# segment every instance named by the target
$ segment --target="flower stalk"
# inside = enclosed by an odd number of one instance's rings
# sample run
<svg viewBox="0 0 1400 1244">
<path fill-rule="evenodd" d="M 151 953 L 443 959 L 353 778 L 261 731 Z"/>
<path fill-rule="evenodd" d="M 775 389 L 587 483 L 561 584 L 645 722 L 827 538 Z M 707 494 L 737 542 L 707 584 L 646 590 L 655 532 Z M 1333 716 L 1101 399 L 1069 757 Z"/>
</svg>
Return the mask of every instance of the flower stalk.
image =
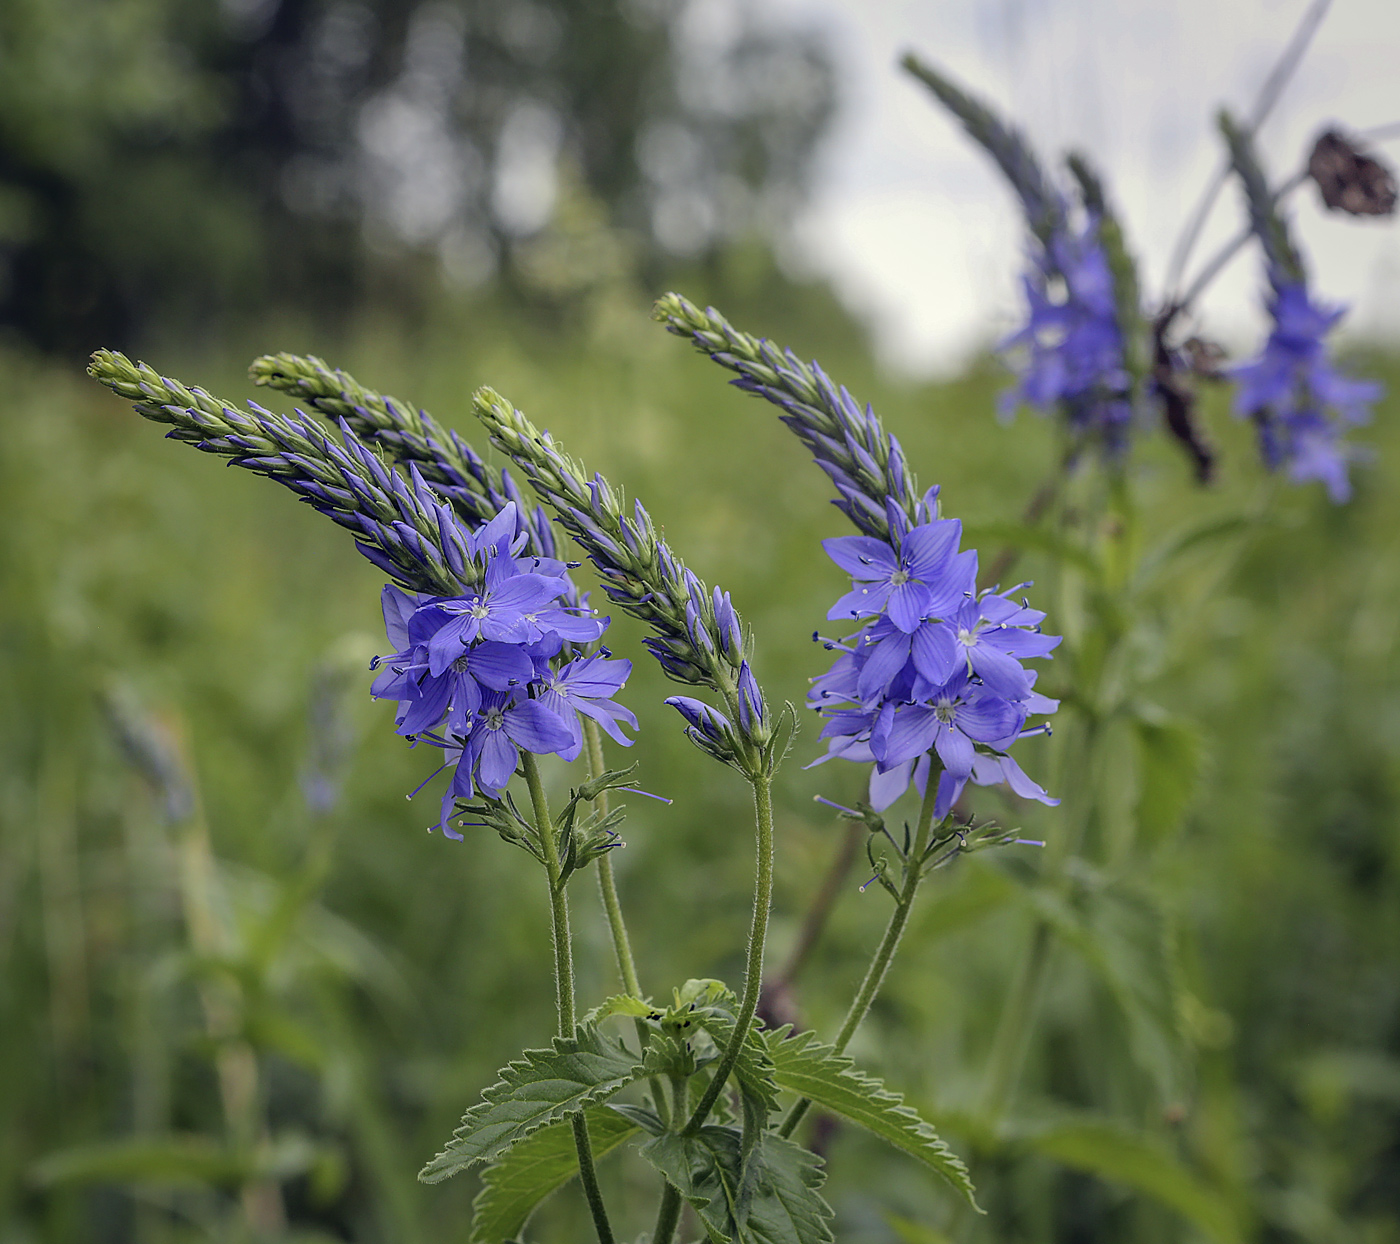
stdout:
<svg viewBox="0 0 1400 1244">
<path fill-rule="evenodd" d="M 571 933 L 565 883 L 558 850 L 557 834 L 534 756 L 527 751 L 522 755 L 522 767 L 530 794 L 535 826 L 543 852 L 550 895 L 559 1034 L 571 1039 L 577 1023 Z M 585 1116 L 581 1112 L 570 1118 L 579 1164 L 580 1179 L 600 1244 L 614 1244 L 614 1237 L 600 1190 Z"/>
</svg>

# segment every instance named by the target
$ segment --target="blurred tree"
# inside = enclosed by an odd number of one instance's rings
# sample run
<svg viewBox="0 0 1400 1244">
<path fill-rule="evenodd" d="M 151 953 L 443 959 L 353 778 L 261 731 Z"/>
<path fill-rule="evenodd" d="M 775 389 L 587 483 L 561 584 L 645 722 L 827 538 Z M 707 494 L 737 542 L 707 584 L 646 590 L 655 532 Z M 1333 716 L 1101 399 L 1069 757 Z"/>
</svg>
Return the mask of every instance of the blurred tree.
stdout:
<svg viewBox="0 0 1400 1244">
<path fill-rule="evenodd" d="M 45 348 L 78 349 L 119 342 L 161 316 L 189 324 L 277 300 L 347 309 L 363 299 L 379 274 L 414 289 L 438 267 L 449 284 L 466 287 L 518 273 L 517 252 L 550 221 L 561 176 L 598 201 L 611 227 L 627 232 L 639 262 L 706 255 L 742 233 L 765 233 L 786 217 L 805 189 L 815 145 L 832 110 L 835 80 L 824 45 L 809 31 L 768 29 L 704 0 L 68 0 L 7 0 L 0 8 L 0 321 Z"/>
</svg>

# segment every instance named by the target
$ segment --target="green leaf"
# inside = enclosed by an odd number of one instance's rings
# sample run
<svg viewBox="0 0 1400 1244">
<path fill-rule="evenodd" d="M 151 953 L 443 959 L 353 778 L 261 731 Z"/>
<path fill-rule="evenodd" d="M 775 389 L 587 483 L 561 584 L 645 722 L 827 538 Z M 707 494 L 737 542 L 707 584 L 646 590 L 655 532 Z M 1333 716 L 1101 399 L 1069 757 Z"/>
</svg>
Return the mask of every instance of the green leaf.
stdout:
<svg viewBox="0 0 1400 1244">
<path fill-rule="evenodd" d="M 777 1110 L 779 1089 L 774 1077 L 774 1066 L 767 1043 L 759 1029 L 755 1026 L 750 1028 L 734 1065 L 733 1074 L 739 1084 L 743 1097 L 754 1102 L 765 1114 Z M 697 1010 L 696 1022 L 707 1031 L 720 1049 L 726 1049 L 734 1031 L 733 1017 L 723 1012 Z"/>
<path fill-rule="evenodd" d="M 286 1135 L 250 1151 L 235 1150 L 201 1135 L 177 1134 L 147 1138 L 127 1138 L 77 1146 L 50 1154 L 33 1165 L 28 1173 L 33 1184 L 43 1187 L 102 1183 L 234 1187 L 259 1177 L 286 1178 L 307 1172 L 326 1152 L 299 1135 Z"/>
<path fill-rule="evenodd" d="M 1151 585 L 1156 578 L 1184 554 L 1196 548 L 1247 530 L 1263 521 L 1260 517 L 1246 514 L 1234 514 L 1207 520 L 1187 527 L 1174 533 L 1144 556 L 1133 578 L 1133 591 L 1140 591 Z"/>
<path fill-rule="evenodd" d="M 1031 1148 L 1067 1166 L 1133 1189 L 1175 1210 L 1218 1244 L 1236 1244 L 1244 1238 L 1241 1223 L 1231 1202 L 1185 1167 L 1161 1142 L 1145 1135 L 1106 1123 L 1086 1121 L 1056 1127 L 1029 1138 Z"/>
<path fill-rule="evenodd" d="M 903 1244 L 953 1244 L 951 1237 L 944 1232 L 895 1214 L 887 1213 L 883 1215 L 886 1223 Z"/>
<path fill-rule="evenodd" d="M 1195 792 L 1201 769 L 1204 750 L 1199 731 L 1186 722 L 1163 714 L 1137 715 L 1134 725 L 1138 745 L 1140 776 L 1135 818 L 1142 846 L 1151 847 L 1168 837 L 1179 827 Z"/>
<path fill-rule="evenodd" d="M 500 1081 L 483 1092 L 483 1102 L 469 1111 L 446 1148 L 420 1171 L 419 1180 L 433 1184 L 477 1163 L 496 1159 L 537 1130 L 605 1100 L 644 1074 L 641 1066 L 621 1042 L 606 1037 L 591 1025 L 579 1025 L 572 1039 L 555 1038 L 551 1049 L 528 1051 L 500 1072 Z"/>
<path fill-rule="evenodd" d="M 768 1047 L 774 1063 L 774 1078 L 779 1087 L 808 1098 L 823 1108 L 861 1126 L 934 1169 L 976 1208 L 974 1190 L 966 1166 L 937 1134 L 933 1127 L 905 1104 L 902 1095 L 887 1090 L 882 1082 L 853 1068 L 850 1058 L 837 1054 L 831 1046 L 817 1043 L 811 1031 L 790 1036 L 787 1028 L 768 1034 Z"/>
<path fill-rule="evenodd" d="M 658 1018 L 664 1013 L 644 1001 L 628 995 L 615 995 L 606 999 L 598 1006 L 589 1011 L 582 1021 L 586 1026 L 598 1023 L 605 1019 L 619 1016 L 638 1018 Z"/>
<path fill-rule="evenodd" d="M 154 1183 L 175 1185 L 236 1186 L 247 1178 L 250 1167 L 247 1158 L 204 1136 L 181 1135 L 147 1139 L 125 1139 L 79 1146 L 52 1153 L 35 1163 L 28 1172 L 33 1183 L 42 1187 L 99 1183 Z"/>
<path fill-rule="evenodd" d="M 1181 1089 L 1185 1051 L 1178 1011 L 1174 934 L 1171 921 L 1152 896 L 1121 883 L 1082 895 L 1082 909 L 1042 886 L 1030 887 L 1022 891 L 1031 906 L 1099 977 L 1123 1015 L 1134 1063 L 1152 1075 L 1164 1105 L 1175 1100 Z"/>
<path fill-rule="evenodd" d="M 578 1174 L 578 1160 L 572 1129 L 567 1123 L 559 1123 L 536 1132 L 483 1172 L 483 1187 L 473 1204 L 471 1244 L 499 1244 L 518 1235 L 536 1206 Z M 639 1125 L 609 1107 L 592 1107 L 585 1112 L 595 1160 L 613 1151 L 638 1132 Z"/>
<path fill-rule="evenodd" d="M 762 1136 L 751 1155 L 746 1180 L 742 1171 L 741 1133 L 733 1127 L 706 1125 L 693 1137 L 669 1133 L 647 1143 L 639 1151 L 695 1208 L 713 1244 L 829 1244 L 834 1240 L 830 1227 L 832 1212 L 817 1190 L 825 1180 L 819 1158 L 794 1143 L 771 1134 Z"/>
<path fill-rule="evenodd" d="M 964 525 L 965 541 L 968 546 L 1001 543 L 1026 551 L 1044 552 L 1058 563 L 1077 566 L 1095 581 L 1101 576 L 1102 568 L 1089 551 L 1065 538 L 1057 532 L 1047 528 L 1015 523 L 982 523 Z"/>
</svg>

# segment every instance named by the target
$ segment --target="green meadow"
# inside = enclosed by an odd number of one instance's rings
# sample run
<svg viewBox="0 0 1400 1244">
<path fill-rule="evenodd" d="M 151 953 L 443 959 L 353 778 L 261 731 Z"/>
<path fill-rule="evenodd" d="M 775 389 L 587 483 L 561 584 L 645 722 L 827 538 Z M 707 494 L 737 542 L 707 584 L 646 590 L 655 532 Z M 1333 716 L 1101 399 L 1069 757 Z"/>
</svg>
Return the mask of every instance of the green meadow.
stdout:
<svg viewBox="0 0 1400 1244">
<path fill-rule="evenodd" d="M 382 578 L 340 530 L 272 484 L 170 441 L 68 362 L 8 347 L 0 355 L 8 387 L 0 419 L 0 1243 L 342 1240 L 407 1244 L 469 1240 L 475 1175 L 427 1188 L 414 1179 L 501 1065 L 551 1036 L 547 897 L 537 868 L 484 827 L 457 844 L 426 830 L 437 818 L 432 753 L 394 736 L 391 706 L 369 700 L 369 659 L 386 648 L 377 604 Z M 1400 360 L 1378 353 L 1353 362 L 1388 383 L 1351 505 L 1265 477 L 1223 390 L 1204 398 L 1222 478 L 1203 490 L 1160 430 L 1143 434 L 1129 465 L 1140 554 L 1196 531 L 1143 600 L 1125 659 L 1140 673 L 1134 719 L 1107 720 L 1092 769 L 1076 765 L 1073 724 L 1017 749 L 1024 768 L 1066 801 L 1056 810 L 977 788 L 969 807 L 1051 847 L 1017 846 L 956 861 L 922 892 L 901 958 L 851 1052 L 926 1115 L 972 1167 L 986 1219 L 959 1221 L 946 1186 L 871 1137 L 817 1119 L 841 1244 L 949 1240 L 1400 1242 Z M 768 695 L 797 703 L 830 658 L 811 638 L 845 584 L 818 542 L 846 530 L 821 474 L 767 406 L 647 318 L 652 292 L 624 285 L 558 316 L 529 318 L 489 300 L 408 318 L 369 312 L 330 334 L 290 317 L 203 341 L 152 338 L 140 353 L 160 371 L 228 398 L 291 407 L 245 380 L 247 362 L 268 350 L 319 354 L 368 385 L 427 408 L 478 446 L 469 395 L 488 382 L 648 510 L 697 574 L 727 589 L 755 634 Z M 688 745 L 637 623 L 618 617 L 607 643 L 637 666 L 623 697 L 642 725 L 625 761 L 667 805 L 634 798 L 614 858 L 645 990 L 662 999 L 689 977 L 740 978 L 752 863 L 746 786 Z M 1006 373 L 988 360 L 945 382 L 911 384 L 880 375 L 864 337 L 821 289 L 772 284 L 761 267 L 698 275 L 680 290 L 821 365 L 879 413 L 989 565 L 1057 461 L 1053 426 L 1036 416 L 994 417 Z M 817 721 L 807 710 L 777 789 L 778 878 L 770 961 L 779 970 L 823 881 L 855 833 L 857 857 L 788 1001 L 800 1024 L 833 1033 L 888 913 L 854 830 L 813 799 L 858 800 L 863 769 L 803 766 L 820 754 Z M 1036 918 L 1056 930 L 1019 1085 L 994 1125 L 975 1108 L 992 1037 Z M 1014 572 L 1055 633 L 1080 633 L 1071 573 L 1025 535 Z M 616 991 L 595 882 L 583 875 L 573 888 L 582 1005 Z M 622 1149 L 601 1170 L 625 1239 L 648 1228 L 654 1176 Z M 1089 788 L 1100 808 L 1056 892 L 1036 884 L 1045 857 Z M 586 1239 L 582 1199 L 566 1188 L 530 1222 L 529 1240 Z M 1049 662 L 1040 688 L 1072 701 L 1066 662 Z"/>
</svg>

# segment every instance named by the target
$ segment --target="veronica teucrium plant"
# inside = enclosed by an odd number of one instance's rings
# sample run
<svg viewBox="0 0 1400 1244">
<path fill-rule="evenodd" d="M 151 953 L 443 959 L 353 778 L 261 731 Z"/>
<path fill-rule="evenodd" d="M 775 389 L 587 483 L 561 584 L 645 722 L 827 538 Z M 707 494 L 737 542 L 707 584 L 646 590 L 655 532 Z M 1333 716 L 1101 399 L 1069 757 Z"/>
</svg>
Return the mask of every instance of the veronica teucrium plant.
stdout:
<svg viewBox="0 0 1400 1244">
<path fill-rule="evenodd" d="M 702 583 L 665 540 L 640 500 L 629 505 L 603 475 L 589 472 L 496 391 L 480 389 L 472 405 L 491 445 L 505 454 L 538 501 L 425 412 L 369 389 L 318 360 L 278 354 L 254 362 L 253 380 L 307 402 L 311 411 L 281 415 L 249 402 L 246 410 L 104 350 L 89 370 L 172 436 L 280 483 L 353 534 L 359 551 L 390 577 L 381 594 L 387 646 L 373 664 L 369 694 L 392 705 L 394 732 L 438 755 L 443 794 L 433 828 L 461 843 L 470 827 L 488 827 L 542 866 L 550 898 L 558 1035 L 505 1068 L 421 1177 L 430 1183 L 475 1166 L 485 1167 L 472 1240 L 513 1240 L 536 1203 L 577 1176 L 601 1242 L 617 1239 L 595 1172 L 599 1159 L 630 1141 L 661 1178 L 653 1244 L 671 1244 L 688 1204 L 711 1239 L 806 1244 L 833 1240 L 820 1160 L 792 1138 L 812 1103 L 870 1130 L 944 1177 L 970 1205 L 973 1190 L 964 1165 L 899 1096 L 852 1067 L 844 1051 L 886 977 L 922 878 L 965 852 L 1014 840 L 1012 834 L 968 817 L 957 804 L 965 783 L 1006 783 L 1015 793 L 1054 803 L 1008 753 L 1018 739 L 1047 731 L 1028 719 L 1054 710 L 1023 661 L 1049 656 L 1058 640 L 1040 633 L 1041 614 L 1009 593 L 976 591 L 977 553 L 960 548 L 960 524 L 939 514 L 937 488 L 921 493 L 896 439 L 816 364 L 800 364 L 672 296 L 673 326 L 739 372 L 743 386 L 773 401 L 830 479 L 857 534 L 826 541 L 826 552 L 851 582 L 828 616 L 853 628 L 844 638 L 823 640 L 836 663 L 814 679 L 811 701 L 823 720 L 826 755 L 870 766 L 869 801 L 842 811 L 894 848 L 901 876 L 876 868 L 895 910 L 841 1029 L 830 1044 L 758 1021 L 774 874 L 772 778 L 792 744 L 795 710 L 771 706 L 756 672 L 757 642 L 724 589 Z M 608 805 L 609 792 L 630 791 L 633 771 L 604 768 L 601 736 L 630 748 L 637 719 L 619 699 L 633 665 L 601 645 L 609 620 L 590 607 L 576 580 L 582 563 L 561 560 L 554 524 L 582 551 L 610 603 L 647 625 L 646 650 L 688 692 L 669 697 L 691 742 L 751 785 L 755 815 L 755 887 L 742 988 L 693 979 L 655 1003 L 639 983 L 608 855 L 619 842 L 625 809 Z M 590 865 L 598 869 L 623 990 L 582 1014 L 575 993 L 568 882 Z M 881 816 L 912 783 L 922 796 L 916 830 L 900 844 Z M 552 809 L 541 765 L 583 761 L 588 770 Z M 631 1020 L 631 1041 L 607 1030 L 615 1019 Z"/>
</svg>

